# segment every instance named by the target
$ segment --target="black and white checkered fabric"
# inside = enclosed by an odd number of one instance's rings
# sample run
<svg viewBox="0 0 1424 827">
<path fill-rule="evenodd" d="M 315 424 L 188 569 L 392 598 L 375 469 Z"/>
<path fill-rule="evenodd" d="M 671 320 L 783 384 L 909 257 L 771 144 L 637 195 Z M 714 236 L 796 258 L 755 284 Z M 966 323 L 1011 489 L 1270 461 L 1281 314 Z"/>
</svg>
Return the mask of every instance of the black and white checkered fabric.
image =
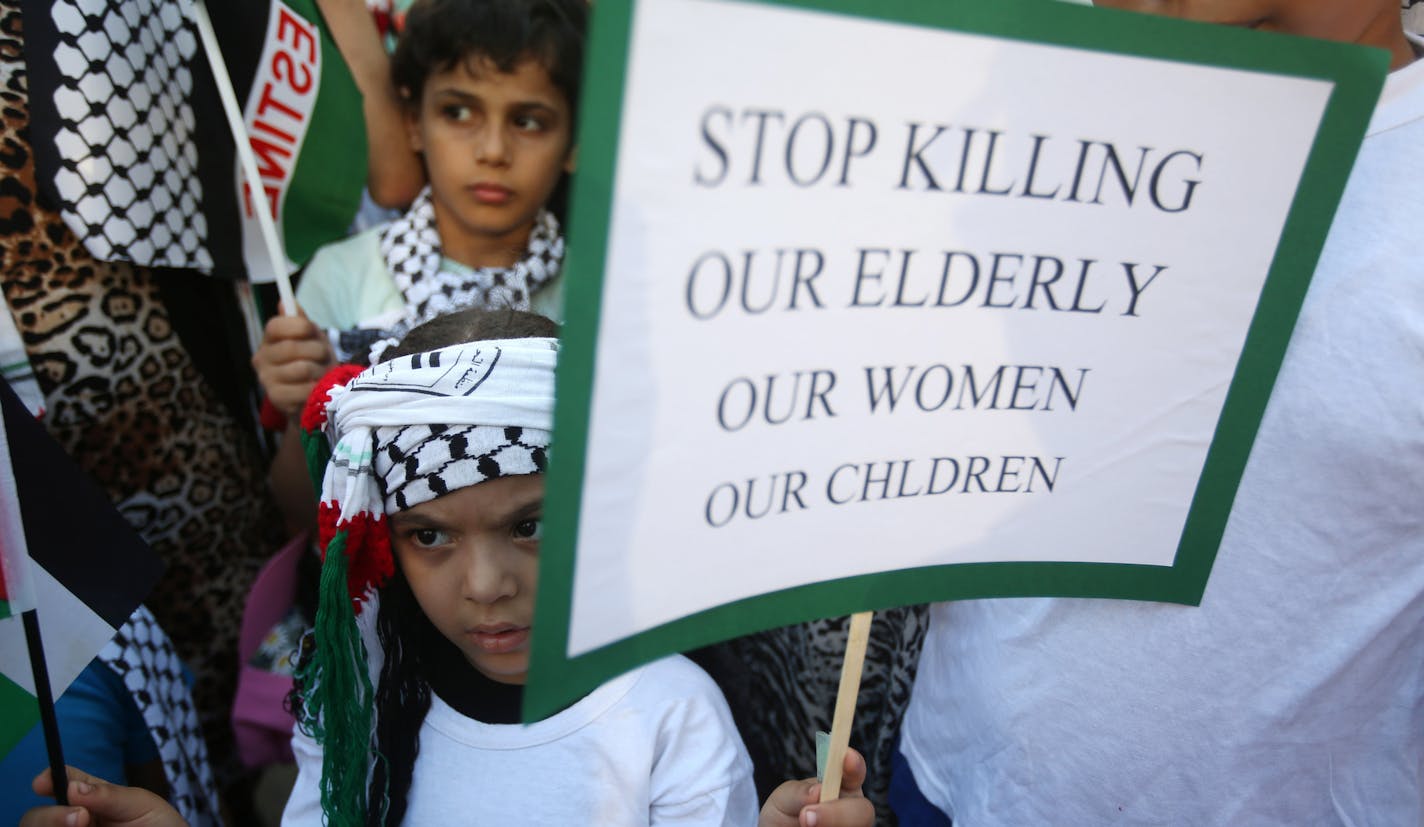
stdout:
<svg viewBox="0 0 1424 827">
<path fill-rule="evenodd" d="M 446 266 L 436 225 L 430 187 L 425 188 L 402 217 L 383 226 L 379 235 L 379 246 L 386 268 L 404 297 L 405 312 L 396 311 L 361 321 L 355 328 L 326 330 L 338 362 L 366 365 L 377 363 L 381 352 L 418 325 L 444 314 L 469 308 L 529 310 L 532 295 L 560 274 L 565 246 L 558 221 L 547 209 L 537 214 L 525 257 L 508 268 L 487 267 L 474 269 Z"/>
<path fill-rule="evenodd" d="M 380 232 L 380 248 L 388 269 L 405 299 L 407 314 L 397 335 L 437 316 L 471 307 L 529 309 L 531 295 L 559 274 L 564 254 L 564 242 L 557 219 L 548 210 L 541 210 L 536 218 L 525 256 L 509 268 L 488 267 L 469 270 L 442 269 L 442 254 L 431 194 L 428 186 L 402 217 L 386 225 Z"/>
<path fill-rule="evenodd" d="M 379 362 L 380 356 L 385 348 L 399 342 L 400 337 L 396 335 L 395 328 L 371 327 L 357 327 L 344 330 L 332 329 L 326 330 L 337 362 L 346 364 L 369 365 Z"/>
<path fill-rule="evenodd" d="M 374 467 L 381 484 L 387 513 L 395 513 L 437 498 L 453 491 L 495 478 L 545 472 L 550 433 L 539 429 L 480 425 L 449 426 L 439 424 L 376 428 Z"/>
<path fill-rule="evenodd" d="M 169 639 L 148 610 L 141 605 L 97 657 L 122 679 L 139 709 L 158 750 L 170 789 L 169 800 L 191 827 L 221 824 L 217 791 L 205 743 L 181 662 Z"/>
<path fill-rule="evenodd" d="M 214 262 L 206 244 L 207 230 L 194 136 L 196 121 L 190 101 L 195 79 L 189 63 L 201 54 L 197 33 L 179 0 L 55 0 L 51 12 L 59 40 L 53 56 L 62 80 L 53 98 L 59 121 L 56 142 L 61 160 L 55 180 L 64 220 L 97 259 L 131 261 L 144 265 L 210 270 Z"/>
</svg>

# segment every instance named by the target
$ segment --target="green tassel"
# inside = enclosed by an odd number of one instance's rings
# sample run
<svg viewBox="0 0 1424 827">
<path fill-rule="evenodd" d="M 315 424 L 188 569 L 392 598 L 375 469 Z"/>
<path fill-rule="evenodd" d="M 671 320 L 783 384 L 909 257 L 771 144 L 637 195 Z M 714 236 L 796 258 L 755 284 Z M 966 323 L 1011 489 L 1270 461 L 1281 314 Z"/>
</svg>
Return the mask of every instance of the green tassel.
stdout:
<svg viewBox="0 0 1424 827">
<path fill-rule="evenodd" d="M 324 433 L 320 430 L 310 432 L 303 429 L 299 429 L 302 445 L 309 474 L 311 478 L 314 490 L 320 499 L 323 482 L 332 451 Z"/>
<path fill-rule="evenodd" d="M 304 689 L 300 726 L 323 747 L 321 794 L 322 809 L 329 827 L 359 827 L 364 823 L 374 710 L 374 696 L 367 668 L 367 655 L 358 629 L 347 583 L 346 531 L 338 531 L 327 547 L 319 585 L 319 600 L 314 633 L 316 647 L 312 657 L 300 665 L 297 678 Z"/>
</svg>

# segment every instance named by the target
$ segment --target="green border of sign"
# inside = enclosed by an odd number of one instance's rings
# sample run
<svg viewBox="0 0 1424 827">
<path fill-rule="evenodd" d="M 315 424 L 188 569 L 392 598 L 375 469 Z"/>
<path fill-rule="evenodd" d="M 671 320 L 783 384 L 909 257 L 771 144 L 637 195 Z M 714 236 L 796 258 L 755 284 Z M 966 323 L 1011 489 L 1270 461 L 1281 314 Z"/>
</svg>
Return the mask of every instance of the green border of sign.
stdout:
<svg viewBox="0 0 1424 827">
<path fill-rule="evenodd" d="M 595 357 L 627 57 L 637 0 L 598 0 L 593 18 L 579 138 L 580 166 L 573 191 L 566 294 L 567 319 L 557 381 L 556 454 L 547 485 L 547 522 L 540 569 L 541 584 L 524 712 L 527 721 L 546 717 L 616 674 L 665 655 L 763 629 L 813 619 L 804 607 L 814 606 L 816 618 L 924 602 L 999 596 L 1051 596 L 1121 598 L 1199 604 L 1244 467 L 1325 237 L 1383 82 L 1389 59 L 1382 50 L 1165 19 L 1046 0 L 928 3 L 921 0 L 759 0 L 767 4 L 1122 54 L 1325 80 L 1335 84 L 1294 200 L 1215 433 L 1172 566 L 1022 562 L 945 565 L 867 575 L 797 587 L 712 608 L 571 658 L 566 657 L 578 519 L 586 455 Z"/>
</svg>

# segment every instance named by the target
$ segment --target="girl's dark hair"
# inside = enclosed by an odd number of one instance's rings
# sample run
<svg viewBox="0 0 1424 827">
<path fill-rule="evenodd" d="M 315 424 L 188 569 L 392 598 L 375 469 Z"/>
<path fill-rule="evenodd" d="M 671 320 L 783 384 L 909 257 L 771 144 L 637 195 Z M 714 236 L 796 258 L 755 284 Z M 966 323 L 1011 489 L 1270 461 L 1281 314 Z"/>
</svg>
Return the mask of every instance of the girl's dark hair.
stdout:
<svg viewBox="0 0 1424 827">
<path fill-rule="evenodd" d="M 384 806 L 368 806 L 366 816 L 367 827 L 402 824 L 408 805 L 408 794 L 419 749 L 418 733 L 431 705 L 431 691 L 426 675 L 439 634 L 419 606 L 398 564 L 392 577 L 382 588 L 376 624 L 377 635 L 385 654 L 375 698 L 376 721 L 375 734 L 376 758 L 368 791 L 368 802 L 384 802 Z"/>
<path fill-rule="evenodd" d="M 420 608 L 400 568 L 397 557 L 394 576 L 382 587 L 376 627 L 385 656 L 375 696 L 375 752 L 377 756 L 368 792 L 368 802 L 385 802 L 385 807 L 367 807 L 367 827 L 401 824 L 406 812 L 413 769 L 419 750 L 418 734 L 431 703 L 431 690 L 425 675 L 443 638 Z M 524 311 L 470 309 L 438 317 L 409 331 L 400 343 L 386 350 L 381 361 L 467 342 L 517 338 L 557 337 L 560 327 L 548 318 Z"/>
<path fill-rule="evenodd" d="M 408 11 L 405 26 L 391 62 L 394 82 L 409 103 L 419 103 L 426 80 L 434 73 L 448 70 L 459 62 L 488 59 L 502 72 L 511 72 L 520 61 L 532 57 L 542 65 L 569 105 L 571 113 L 576 115 L 583 63 L 583 47 L 588 11 L 586 0 L 418 0 Z"/>
<path fill-rule="evenodd" d="M 429 351 L 461 343 L 502 339 L 554 337 L 559 336 L 559 325 L 546 317 L 530 312 L 508 309 L 482 309 L 472 308 L 439 316 L 412 329 L 395 345 L 388 348 L 382 353 L 380 361 L 385 362 L 398 357 Z"/>
</svg>

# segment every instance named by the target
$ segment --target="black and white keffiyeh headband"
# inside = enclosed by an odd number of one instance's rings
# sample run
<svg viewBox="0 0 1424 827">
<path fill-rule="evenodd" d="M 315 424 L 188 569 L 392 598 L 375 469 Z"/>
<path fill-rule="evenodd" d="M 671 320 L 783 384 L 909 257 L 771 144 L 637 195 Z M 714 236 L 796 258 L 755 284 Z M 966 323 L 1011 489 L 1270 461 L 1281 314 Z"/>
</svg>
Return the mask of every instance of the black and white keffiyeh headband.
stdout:
<svg viewBox="0 0 1424 827">
<path fill-rule="evenodd" d="M 319 530 L 322 551 L 339 545 L 347 562 L 350 597 L 357 602 L 383 583 L 393 570 L 384 517 L 486 479 L 543 472 L 551 436 L 557 340 L 550 337 L 473 342 L 401 357 L 362 370 L 350 365 L 337 366 L 317 384 L 302 415 L 303 438 L 314 477 L 320 479 Z"/>
<path fill-rule="evenodd" d="M 485 479 L 543 472 L 551 433 L 556 338 L 482 341 L 401 357 L 367 368 L 345 385 L 332 385 L 327 391 L 323 428 L 332 453 L 322 483 L 321 510 L 336 509 L 336 523 L 345 522 L 359 513 L 383 514 L 406 509 Z"/>
</svg>

